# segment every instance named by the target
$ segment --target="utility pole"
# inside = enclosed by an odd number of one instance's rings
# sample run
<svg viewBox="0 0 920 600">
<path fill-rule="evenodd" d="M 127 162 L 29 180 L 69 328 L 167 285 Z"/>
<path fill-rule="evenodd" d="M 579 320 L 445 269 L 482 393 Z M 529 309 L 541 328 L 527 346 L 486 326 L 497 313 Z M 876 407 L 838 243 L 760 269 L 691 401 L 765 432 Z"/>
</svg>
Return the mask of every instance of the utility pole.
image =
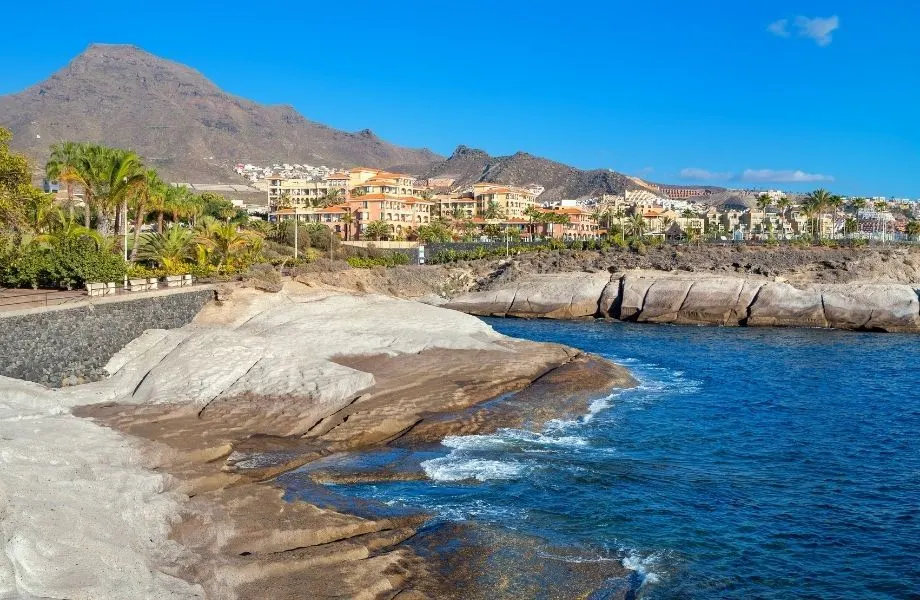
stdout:
<svg viewBox="0 0 920 600">
<path fill-rule="evenodd" d="M 295 206 L 294 211 L 294 260 L 296 261 L 298 258 L 298 230 L 299 228 L 297 210 Z"/>
</svg>

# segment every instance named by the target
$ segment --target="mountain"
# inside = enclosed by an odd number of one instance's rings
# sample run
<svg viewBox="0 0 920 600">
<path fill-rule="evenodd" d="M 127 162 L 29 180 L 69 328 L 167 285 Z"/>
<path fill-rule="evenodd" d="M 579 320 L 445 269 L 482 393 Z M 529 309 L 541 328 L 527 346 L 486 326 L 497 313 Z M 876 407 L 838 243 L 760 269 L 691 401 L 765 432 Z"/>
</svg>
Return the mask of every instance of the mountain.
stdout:
<svg viewBox="0 0 920 600">
<path fill-rule="evenodd" d="M 406 149 L 381 140 L 369 130 L 349 134 L 306 119 L 290 106 L 265 106 L 228 94 L 189 67 L 154 56 L 134 46 L 94 44 L 47 80 L 16 94 L 0 96 L 0 124 L 14 131 L 13 145 L 43 165 L 51 144 L 62 140 L 93 141 L 133 149 L 172 180 L 206 183 L 231 182 L 235 177 L 230 168 L 238 163 L 269 164 L 276 162 L 301 163 L 334 167 L 353 166 L 388 167 L 395 164 L 418 165 L 442 158 L 427 149 Z"/>
<path fill-rule="evenodd" d="M 465 187 L 480 182 L 497 183 L 511 185 L 537 184 L 546 187 L 539 200 L 548 201 L 580 198 L 605 194 L 621 194 L 626 189 L 643 189 L 634 179 L 622 174 L 604 169 L 582 170 L 523 152 L 508 156 L 493 157 L 483 151 L 460 145 L 449 158 L 424 165 L 401 165 L 392 169 L 406 171 L 422 178 L 454 178 L 454 187 Z"/>
</svg>

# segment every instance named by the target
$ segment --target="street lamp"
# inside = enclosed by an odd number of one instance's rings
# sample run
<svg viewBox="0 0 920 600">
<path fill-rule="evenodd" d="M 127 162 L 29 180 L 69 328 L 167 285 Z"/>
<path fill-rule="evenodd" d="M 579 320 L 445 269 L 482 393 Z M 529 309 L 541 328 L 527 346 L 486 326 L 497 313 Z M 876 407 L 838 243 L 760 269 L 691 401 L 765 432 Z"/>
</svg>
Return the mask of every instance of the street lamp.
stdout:
<svg viewBox="0 0 920 600">
<path fill-rule="evenodd" d="M 125 194 L 123 197 L 122 217 L 123 235 L 123 254 L 125 263 L 128 263 L 128 242 L 127 211 L 127 197 Z M 123 291 L 126 291 L 128 286 L 127 269 L 125 272 L 123 284 Z M 128 181 L 128 177 L 123 177 L 123 183 L 126 187 Z M 126 193 L 124 189 L 122 193 Z"/>
</svg>

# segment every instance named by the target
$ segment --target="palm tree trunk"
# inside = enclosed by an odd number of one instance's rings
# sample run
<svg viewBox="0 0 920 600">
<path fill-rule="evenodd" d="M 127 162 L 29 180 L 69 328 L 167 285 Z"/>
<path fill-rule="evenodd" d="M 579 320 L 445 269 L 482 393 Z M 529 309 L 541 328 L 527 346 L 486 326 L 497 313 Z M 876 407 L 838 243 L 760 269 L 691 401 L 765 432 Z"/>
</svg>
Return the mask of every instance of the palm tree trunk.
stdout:
<svg viewBox="0 0 920 600">
<path fill-rule="evenodd" d="M 136 207 L 136 213 L 134 225 L 133 243 L 130 255 L 130 261 L 134 263 L 138 251 L 139 237 L 144 213 L 142 204 Z"/>
<path fill-rule="evenodd" d="M 160 210 L 157 217 L 157 231 L 160 235 L 163 233 L 164 221 L 164 211 Z"/>
</svg>

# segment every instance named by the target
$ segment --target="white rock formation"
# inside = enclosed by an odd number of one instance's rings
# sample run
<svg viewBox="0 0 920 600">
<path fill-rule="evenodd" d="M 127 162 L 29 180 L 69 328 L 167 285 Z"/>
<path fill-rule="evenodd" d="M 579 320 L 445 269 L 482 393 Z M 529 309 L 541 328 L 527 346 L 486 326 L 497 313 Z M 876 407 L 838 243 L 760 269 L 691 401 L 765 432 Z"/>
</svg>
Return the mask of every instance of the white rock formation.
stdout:
<svg viewBox="0 0 920 600">
<path fill-rule="evenodd" d="M 357 393 L 375 383 L 372 375 L 330 361 L 338 355 L 418 353 L 428 348 L 505 350 L 501 336 L 479 320 L 460 313 L 382 296 L 331 295 L 290 283 L 281 294 L 271 294 L 245 289 L 236 291 L 222 306 L 207 306 L 193 323 L 175 331 L 148 331 L 115 355 L 106 366 L 112 376 L 107 380 L 58 390 L 0 377 L 0 599 L 41 598 L 105 599 L 201 597 L 201 589 L 164 573 L 163 566 L 178 563 L 180 548 L 168 540 L 171 521 L 180 513 L 180 497 L 166 491 L 167 480 L 143 468 L 137 448 L 121 434 L 70 414 L 69 407 L 110 401 L 184 406 L 201 414 L 233 412 L 233 399 L 246 396 L 273 399 L 265 422 L 280 436 L 297 433 L 351 401 Z"/>
</svg>

